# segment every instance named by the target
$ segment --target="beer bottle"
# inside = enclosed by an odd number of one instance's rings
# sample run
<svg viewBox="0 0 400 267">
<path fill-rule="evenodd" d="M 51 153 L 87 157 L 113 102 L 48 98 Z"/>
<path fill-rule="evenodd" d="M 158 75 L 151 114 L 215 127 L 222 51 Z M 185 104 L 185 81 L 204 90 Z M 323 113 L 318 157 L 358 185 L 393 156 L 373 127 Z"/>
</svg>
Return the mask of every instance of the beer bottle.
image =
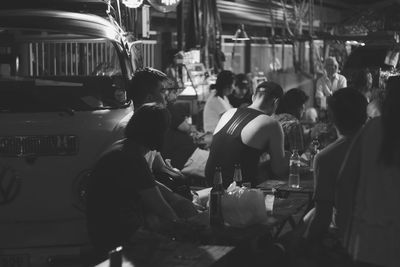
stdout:
<svg viewBox="0 0 400 267">
<path fill-rule="evenodd" d="M 237 186 L 241 187 L 242 185 L 242 173 L 240 164 L 235 164 L 234 175 L 233 179 L 236 183 Z"/>
<path fill-rule="evenodd" d="M 319 152 L 318 147 L 319 149 L 319 143 L 317 139 L 314 139 L 311 143 L 310 155 L 309 164 L 309 170 L 312 171 L 313 171 L 313 164 L 315 155 Z"/>
<path fill-rule="evenodd" d="M 299 172 L 300 168 L 300 157 L 297 149 L 293 149 L 293 152 L 290 158 L 290 162 L 289 165 L 290 169 L 288 185 L 291 188 L 299 188 L 300 186 L 300 176 Z"/>
<path fill-rule="evenodd" d="M 214 175 L 213 186 L 210 192 L 210 199 L 209 203 L 210 209 L 209 207 L 210 225 L 213 226 L 222 226 L 224 223 L 222 212 L 222 197 L 224 193 L 224 189 L 222 183 L 222 176 L 221 169 L 220 167 L 216 167 L 215 173 Z"/>
</svg>

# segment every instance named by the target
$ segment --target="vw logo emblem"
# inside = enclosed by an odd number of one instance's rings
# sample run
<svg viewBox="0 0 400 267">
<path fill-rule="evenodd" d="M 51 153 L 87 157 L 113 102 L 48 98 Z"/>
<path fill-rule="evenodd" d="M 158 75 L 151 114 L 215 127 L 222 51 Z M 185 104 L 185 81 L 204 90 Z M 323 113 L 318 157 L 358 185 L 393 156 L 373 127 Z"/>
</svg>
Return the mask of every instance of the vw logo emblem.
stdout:
<svg viewBox="0 0 400 267">
<path fill-rule="evenodd" d="M 6 204 L 9 203 L 15 199 L 18 194 L 20 190 L 20 180 L 16 173 L 14 169 L 13 169 L 9 166 L 1 165 L 0 163 L 0 205 Z"/>
</svg>

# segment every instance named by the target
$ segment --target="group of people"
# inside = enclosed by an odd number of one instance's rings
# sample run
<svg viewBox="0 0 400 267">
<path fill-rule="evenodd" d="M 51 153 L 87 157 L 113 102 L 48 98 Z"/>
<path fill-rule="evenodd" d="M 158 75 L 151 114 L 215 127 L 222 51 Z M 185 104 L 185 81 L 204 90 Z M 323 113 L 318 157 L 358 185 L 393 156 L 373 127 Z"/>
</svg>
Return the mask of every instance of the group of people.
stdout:
<svg viewBox="0 0 400 267">
<path fill-rule="evenodd" d="M 161 155 L 167 131 L 171 128 L 171 115 L 167 108 L 167 102 L 174 92 L 167 91 L 168 79 L 165 74 L 155 69 L 145 68 L 137 71 L 131 82 L 131 88 L 128 92 L 133 102 L 134 112 L 125 129 L 125 138 L 111 146 L 108 151 L 101 155 L 94 167 L 87 186 L 87 218 L 88 232 L 99 258 L 106 257 L 108 252 L 119 246 L 128 245 L 135 232 L 142 227 L 155 231 L 159 231 L 180 223 L 182 218 L 190 217 L 196 214 L 197 210 L 190 200 L 176 193 L 159 181 L 160 173 L 166 173 L 171 177 L 178 179 L 184 179 L 180 171 L 173 167 Z"/>
<path fill-rule="evenodd" d="M 317 154 L 314 161 L 315 192 L 314 197 L 315 208 L 309 212 L 305 218 L 306 231 L 304 235 L 310 247 L 317 251 L 314 255 L 318 266 L 400 266 L 400 244 L 397 237 L 400 236 L 400 211 L 392 205 L 399 202 L 400 198 L 395 188 L 400 184 L 400 136 L 393 119 L 400 114 L 398 104 L 400 100 L 400 76 L 390 77 L 385 86 L 385 97 L 374 94 L 372 87 L 372 74 L 364 68 L 354 77 L 351 86 L 342 88 L 346 82 L 346 78 L 337 73 L 337 62 L 333 59 L 329 60 L 334 63 L 334 71 L 329 80 L 324 76 L 317 83 L 317 95 L 319 87 L 327 95 L 326 101 L 329 118 L 335 126 L 338 136 L 337 140 Z M 328 257 L 335 253 L 334 257 Z"/>
<path fill-rule="evenodd" d="M 203 123 L 204 131 L 207 132 L 213 133 L 222 115 L 229 109 L 249 106 L 252 102 L 251 81 L 247 75 L 242 73 L 235 75 L 232 71 L 224 70 L 219 73 L 215 84 L 211 86 L 210 94 L 205 104 L 203 114 Z"/>
<path fill-rule="evenodd" d="M 366 83 L 355 87 L 347 87 L 346 79 L 338 73 L 337 61 L 329 57 L 326 61 L 326 74 L 317 81 L 316 95 L 317 107 L 328 111 L 329 119 L 335 126 L 339 138 L 316 155 L 313 165 L 315 183 L 315 208 L 304 218 L 307 230 L 304 234 L 310 246 L 321 244 L 328 233 L 333 231 L 342 246 L 359 266 L 398 266 L 400 262 L 400 242 L 400 212 L 396 205 L 400 202 L 400 196 L 395 191 L 400 184 L 400 133 L 395 122 L 399 114 L 400 88 L 400 77 L 390 78 L 387 84 L 385 101 L 376 106 L 373 116 L 367 112 L 372 100 L 367 98 L 369 78 L 366 73 Z M 163 72 L 148 68 L 136 71 L 128 95 L 134 103 L 135 111 L 125 130 L 125 138 L 111 147 L 96 163 L 87 190 L 87 210 L 89 235 L 99 253 L 103 254 L 117 246 L 128 244 L 137 229 L 143 227 L 156 231 L 181 223 L 181 219 L 196 215 L 198 211 L 191 201 L 167 187 L 168 183 L 161 178 L 163 174 L 186 183 L 182 171 L 188 158 L 199 148 L 193 137 L 200 133 L 187 119 L 190 114 L 185 108 L 175 103 L 177 91 L 165 89 L 169 80 Z M 285 93 L 280 85 L 271 81 L 259 83 L 251 95 L 250 80 L 243 74 L 235 75 L 229 71 L 223 71 L 218 74 L 216 83 L 204 107 L 204 131 L 208 152 L 205 167 L 205 181 L 211 187 L 216 167 L 222 168 L 223 185 L 226 189 L 232 180 L 235 165 L 240 164 L 244 182 L 249 182 L 254 186 L 259 183 L 260 160 L 263 154 L 268 153 L 266 167 L 275 177 L 286 179 L 289 169 L 289 152 L 295 149 L 303 153 L 318 134 L 315 129 L 303 127 L 302 121 L 306 114 L 313 114 L 312 110 L 307 113 L 305 105 L 309 97 L 301 89 L 293 88 Z"/>
</svg>

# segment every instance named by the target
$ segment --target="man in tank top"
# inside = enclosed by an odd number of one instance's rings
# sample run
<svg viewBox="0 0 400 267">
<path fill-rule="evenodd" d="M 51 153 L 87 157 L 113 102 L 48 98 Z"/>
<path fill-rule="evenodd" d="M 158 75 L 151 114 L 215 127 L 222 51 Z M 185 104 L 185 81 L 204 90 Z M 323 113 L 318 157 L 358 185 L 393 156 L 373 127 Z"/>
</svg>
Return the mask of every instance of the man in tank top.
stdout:
<svg viewBox="0 0 400 267">
<path fill-rule="evenodd" d="M 206 178 L 208 183 L 212 184 L 213 177 L 216 166 L 222 167 L 223 184 L 225 188 L 232 182 L 235 164 L 240 164 L 243 176 L 243 182 L 251 182 L 252 186 L 256 186 L 258 182 L 256 179 L 259 161 L 262 153 L 267 152 L 270 156 L 271 170 L 276 176 L 281 177 L 288 173 L 288 163 L 285 157 L 283 143 L 284 142 L 283 131 L 279 123 L 271 117 L 277 107 L 279 100 L 283 94 L 282 87 L 273 82 L 267 81 L 258 85 L 252 98 L 253 102 L 250 106 L 246 108 L 230 109 L 222 116 L 214 132 L 213 140 L 210 149 L 210 154 L 206 166 Z"/>
</svg>

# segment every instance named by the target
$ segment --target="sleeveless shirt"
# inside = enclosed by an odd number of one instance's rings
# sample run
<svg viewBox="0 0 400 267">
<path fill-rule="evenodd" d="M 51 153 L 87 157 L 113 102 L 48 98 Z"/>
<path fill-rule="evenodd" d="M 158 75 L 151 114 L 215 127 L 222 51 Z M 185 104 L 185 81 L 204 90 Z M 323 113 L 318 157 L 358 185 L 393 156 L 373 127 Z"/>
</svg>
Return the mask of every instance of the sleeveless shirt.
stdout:
<svg viewBox="0 0 400 267">
<path fill-rule="evenodd" d="M 222 168 L 223 185 L 226 189 L 233 180 L 234 168 L 234 164 L 240 164 L 242 171 L 243 182 L 251 182 L 252 186 L 255 186 L 257 181 L 256 178 L 259 159 L 263 151 L 244 144 L 241 138 L 241 133 L 244 127 L 252 120 L 260 115 L 264 114 L 263 112 L 249 108 L 239 108 L 232 117 L 221 130 L 214 135 L 210 149 L 210 154 L 206 166 L 205 173 L 207 181 L 211 187 L 212 186 L 214 173 L 217 166 Z"/>
</svg>

